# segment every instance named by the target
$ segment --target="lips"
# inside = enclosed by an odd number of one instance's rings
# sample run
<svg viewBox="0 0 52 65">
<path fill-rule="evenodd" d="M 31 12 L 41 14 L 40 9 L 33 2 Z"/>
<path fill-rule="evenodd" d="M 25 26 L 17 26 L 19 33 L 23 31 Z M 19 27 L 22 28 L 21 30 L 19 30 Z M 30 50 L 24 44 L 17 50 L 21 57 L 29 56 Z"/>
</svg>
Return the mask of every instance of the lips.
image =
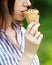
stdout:
<svg viewBox="0 0 52 65">
<path fill-rule="evenodd" d="M 24 17 L 24 12 L 28 10 L 22 10 L 21 12 L 23 17 Z"/>
<path fill-rule="evenodd" d="M 22 10 L 24 11 L 20 11 L 24 13 L 24 12 L 28 10 Z"/>
</svg>

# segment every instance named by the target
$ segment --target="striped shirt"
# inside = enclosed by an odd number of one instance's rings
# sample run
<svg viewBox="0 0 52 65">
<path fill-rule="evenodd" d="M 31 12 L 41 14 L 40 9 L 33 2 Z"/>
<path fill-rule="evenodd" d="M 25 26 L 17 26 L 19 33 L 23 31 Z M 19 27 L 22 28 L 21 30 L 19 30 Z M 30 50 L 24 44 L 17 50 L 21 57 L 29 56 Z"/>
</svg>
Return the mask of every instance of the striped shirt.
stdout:
<svg viewBox="0 0 52 65">
<path fill-rule="evenodd" d="M 6 35 L 4 30 L 0 30 L 0 65 L 19 65 L 20 60 L 24 52 L 25 44 L 24 35 L 25 31 L 26 30 L 17 23 L 14 23 L 13 21 L 12 26 L 16 32 L 16 35 L 18 39 L 18 41 L 20 48 L 16 48 L 18 47 L 13 43 L 11 42 L 7 35 Z M 35 54 L 34 58 L 31 65 L 39 65 L 39 60 L 37 55 Z"/>
</svg>

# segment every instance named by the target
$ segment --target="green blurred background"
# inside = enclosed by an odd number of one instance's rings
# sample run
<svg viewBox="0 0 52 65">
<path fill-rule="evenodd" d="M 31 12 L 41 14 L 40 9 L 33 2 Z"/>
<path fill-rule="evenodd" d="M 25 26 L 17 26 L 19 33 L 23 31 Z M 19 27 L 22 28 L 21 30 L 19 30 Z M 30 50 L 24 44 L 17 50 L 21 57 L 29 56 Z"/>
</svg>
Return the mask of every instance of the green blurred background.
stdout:
<svg viewBox="0 0 52 65">
<path fill-rule="evenodd" d="M 40 25 L 39 31 L 41 31 L 41 32 L 44 36 L 44 37 L 41 43 L 37 54 L 38 54 L 40 62 L 40 65 L 52 65 L 52 0 L 32 0 L 32 4 L 31 8 L 37 8 L 39 10 L 40 14 L 40 21 L 41 27 Z M 25 23 L 26 20 L 23 21 L 23 25 L 26 29 L 27 26 L 27 23 Z"/>
</svg>

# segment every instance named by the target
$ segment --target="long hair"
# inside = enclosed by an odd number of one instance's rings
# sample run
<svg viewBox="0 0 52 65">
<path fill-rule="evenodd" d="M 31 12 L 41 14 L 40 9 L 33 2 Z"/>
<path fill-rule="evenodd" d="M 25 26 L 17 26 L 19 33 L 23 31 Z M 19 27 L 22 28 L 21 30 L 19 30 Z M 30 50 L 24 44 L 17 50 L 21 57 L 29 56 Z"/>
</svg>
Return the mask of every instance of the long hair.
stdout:
<svg viewBox="0 0 52 65">
<path fill-rule="evenodd" d="M 5 11 L 4 4 L 4 0 L 0 0 L 0 29 L 2 27 L 4 22 L 5 16 Z"/>
<path fill-rule="evenodd" d="M 8 6 L 9 12 L 12 16 L 14 11 L 14 6 L 15 0 L 8 0 Z"/>
<path fill-rule="evenodd" d="M 3 28 L 4 23 L 8 22 L 6 20 L 7 15 L 6 17 L 6 10 L 4 4 L 6 1 L 7 1 L 7 4 L 8 10 L 11 16 L 13 14 L 14 10 L 14 6 L 15 0 L 4 0 L 0 0 L 0 29 Z"/>
</svg>

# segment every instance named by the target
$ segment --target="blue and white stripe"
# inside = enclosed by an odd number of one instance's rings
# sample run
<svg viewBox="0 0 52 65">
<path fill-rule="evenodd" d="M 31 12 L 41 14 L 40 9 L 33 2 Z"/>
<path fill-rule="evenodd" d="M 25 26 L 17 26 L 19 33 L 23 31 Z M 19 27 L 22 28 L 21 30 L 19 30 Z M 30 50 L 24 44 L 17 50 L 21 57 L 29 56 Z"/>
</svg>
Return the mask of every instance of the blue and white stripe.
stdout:
<svg viewBox="0 0 52 65">
<path fill-rule="evenodd" d="M 16 23 L 12 23 L 13 27 L 16 32 L 17 35 L 18 33 L 18 41 L 20 48 L 20 49 L 16 47 L 18 46 L 14 45 L 15 44 L 11 42 L 5 33 L 4 30 L 0 30 L 0 65 L 19 65 L 20 60 L 24 52 L 25 44 L 24 36 L 25 30 L 23 27 L 19 27 L 21 26 Z M 38 57 L 39 56 L 35 55 L 33 61 L 31 65 L 39 65 L 39 62 Z M 20 32 L 20 33 L 19 34 L 19 32 Z"/>
</svg>

